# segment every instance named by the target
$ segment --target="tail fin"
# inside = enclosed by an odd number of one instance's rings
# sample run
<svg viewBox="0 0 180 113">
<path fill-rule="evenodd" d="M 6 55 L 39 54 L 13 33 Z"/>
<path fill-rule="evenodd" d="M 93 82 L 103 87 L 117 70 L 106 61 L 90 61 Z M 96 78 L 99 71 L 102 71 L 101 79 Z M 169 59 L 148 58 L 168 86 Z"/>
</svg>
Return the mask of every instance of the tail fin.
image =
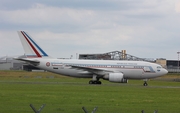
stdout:
<svg viewBox="0 0 180 113">
<path fill-rule="evenodd" d="M 41 48 L 31 37 L 27 32 L 23 31 L 18 31 L 18 34 L 20 38 L 22 44 L 25 52 L 25 55 L 29 58 L 38 58 L 45 57 L 49 57 Z"/>
</svg>

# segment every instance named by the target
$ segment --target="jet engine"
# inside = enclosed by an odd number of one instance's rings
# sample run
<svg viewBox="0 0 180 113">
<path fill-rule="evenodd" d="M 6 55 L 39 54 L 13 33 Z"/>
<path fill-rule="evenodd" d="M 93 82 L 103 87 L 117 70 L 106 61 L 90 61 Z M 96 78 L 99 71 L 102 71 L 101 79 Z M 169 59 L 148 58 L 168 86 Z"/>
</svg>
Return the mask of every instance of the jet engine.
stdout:
<svg viewBox="0 0 180 113">
<path fill-rule="evenodd" d="M 103 77 L 103 79 L 108 80 L 111 82 L 123 83 L 127 83 L 128 81 L 129 80 L 125 79 L 124 80 L 123 73 L 109 73 Z"/>
</svg>

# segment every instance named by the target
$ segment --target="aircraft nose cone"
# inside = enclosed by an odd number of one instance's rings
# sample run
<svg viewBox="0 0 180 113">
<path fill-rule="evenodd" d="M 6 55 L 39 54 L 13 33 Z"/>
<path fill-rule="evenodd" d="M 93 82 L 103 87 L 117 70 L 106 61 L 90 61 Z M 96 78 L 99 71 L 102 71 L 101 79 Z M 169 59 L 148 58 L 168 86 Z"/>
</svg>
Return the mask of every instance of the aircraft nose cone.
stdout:
<svg viewBox="0 0 180 113">
<path fill-rule="evenodd" d="M 165 68 L 163 71 L 163 74 L 167 74 L 168 72 Z"/>
</svg>

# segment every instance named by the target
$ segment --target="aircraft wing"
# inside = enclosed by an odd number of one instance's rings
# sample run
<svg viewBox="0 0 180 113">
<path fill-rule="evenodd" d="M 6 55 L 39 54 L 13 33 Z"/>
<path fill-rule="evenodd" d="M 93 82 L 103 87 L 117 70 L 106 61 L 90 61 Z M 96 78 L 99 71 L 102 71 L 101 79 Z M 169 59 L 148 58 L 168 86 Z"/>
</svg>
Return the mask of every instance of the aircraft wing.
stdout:
<svg viewBox="0 0 180 113">
<path fill-rule="evenodd" d="M 85 67 L 80 66 L 76 66 L 70 65 L 72 69 L 73 68 L 78 70 L 82 70 L 90 72 L 97 75 L 101 76 L 109 72 L 115 72 L 110 70 L 105 70 L 97 68 Z"/>
<path fill-rule="evenodd" d="M 36 66 L 37 65 L 41 62 L 40 61 L 31 59 L 23 58 L 13 58 L 16 60 L 24 61 L 31 64 Z"/>
</svg>

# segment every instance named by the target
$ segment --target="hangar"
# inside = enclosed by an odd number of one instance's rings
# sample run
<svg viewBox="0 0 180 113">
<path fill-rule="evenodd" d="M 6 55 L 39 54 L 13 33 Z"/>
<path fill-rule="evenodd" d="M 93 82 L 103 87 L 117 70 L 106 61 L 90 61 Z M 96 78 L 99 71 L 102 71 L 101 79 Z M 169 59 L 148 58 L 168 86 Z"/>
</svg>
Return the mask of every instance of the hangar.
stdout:
<svg viewBox="0 0 180 113">
<path fill-rule="evenodd" d="M 14 57 L 25 58 L 25 56 L 23 55 L 19 55 L 17 56 L 6 56 L 0 57 L 0 70 L 22 70 L 31 71 L 33 69 L 38 69 L 22 61 L 15 60 L 13 59 Z"/>
<path fill-rule="evenodd" d="M 79 54 L 79 59 L 83 59 L 96 60 L 130 60 L 139 61 L 143 61 L 154 62 L 154 59 L 150 58 L 141 58 L 128 54 L 126 54 L 126 50 L 121 50 L 123 51 L 114 51 L 101 54 Z"/>
<path fill-rule="evenodd" d="M 22 68 L 23 63 L 19 61 L 13 59 L 13 57 L 17 57 L 15 56 L 10 56 L 12 57 L 6 56 L 2 56 L 4 57 L 0 57 L 0 70 L 21 70 Z"/>
</svg>

